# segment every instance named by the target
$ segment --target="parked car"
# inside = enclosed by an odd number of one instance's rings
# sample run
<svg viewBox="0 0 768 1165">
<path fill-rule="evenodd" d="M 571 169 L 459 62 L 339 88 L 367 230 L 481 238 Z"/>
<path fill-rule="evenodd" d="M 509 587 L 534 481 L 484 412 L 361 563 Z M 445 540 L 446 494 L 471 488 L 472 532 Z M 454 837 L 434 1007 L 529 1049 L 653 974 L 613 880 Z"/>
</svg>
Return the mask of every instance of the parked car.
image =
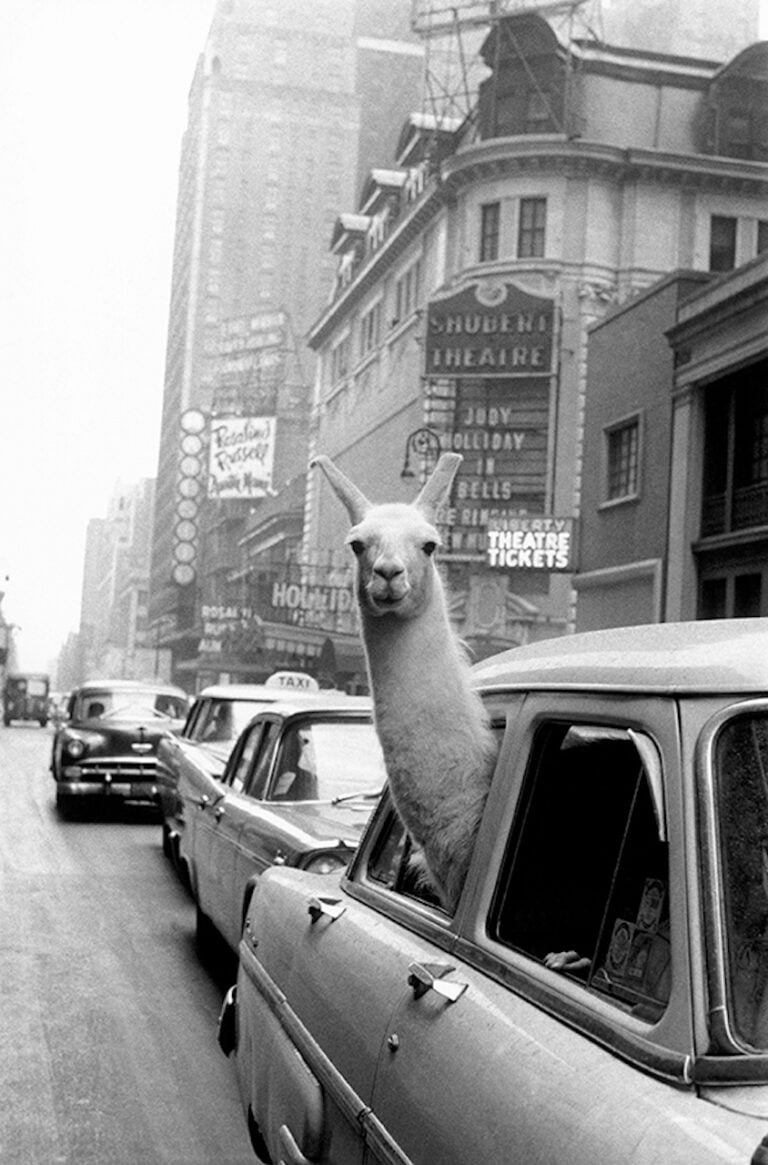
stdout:
<svg viewBox="0 0 768 1165">
<path fill-rule="evenodd" d="M 314 693 L 320 690 L 317 681 L 303 672 L 276 672 L 263 684 L 220 684 L 207 687 L 194 698 L 182 731 L 161 741 L 158 752 L 158 779 L 162 819 L 162 841 L 164 853 L 179 867 L 180 838 L 186 823 L 185 802 L 196 802 L 201 794 L 207 792 L 209 780 L 219 778 L 238 737 L 255 713 L 265 706 L 285 697 L 288 692 Z M 180 785 L 185 789 L 185 797 L 180 796 Z M 185 773 L 184 782 L 179 781 L 183 769 Z"/>
<path fill-rule="evenodd" d="M 54 736 L 50 767 L 56 786 L 56 804 L 63 813 L 77 803 L 111 800 L 158 805 L 157 754 L 159 742 L 170 733 L 182 730 L 189 703 L 184 690 L 168 684 L 125 680 L 106 680 L 85 683 L 71 691 L 66 710 L 66 722 L 57 728 Z"/>
<path fill-rule="evenodd" d="M 180 856 L 197 904 L 197 938 L 203 948 L 220 935 L 236 951 L 251 892 L 264 870 L 274 865 L 298 866 L 324 874 L 345 867 L 385 782 L 384 763 L 373 724 L 371 700 L 337 694 L 294 698 L 270 705 L 255 716 L 238 740 L 219 783 L 214 778 L 189 811 L 189 826 L 181 836 Z"/>
<path fill-rule="evenodd" d="M 768 1162 L 768 619 L 638 627 L 562 638 L 504 653 L 475 667 L 476 684 L 503 741 L 467 879 L 453 917 L 415 885 L 407 865 L 408 839 L 385 794 L 347 871 L 324 879 L 304 870 L 272 869 L 255 886 L 240 945 L 238 979 L 221 1012 L 220 1043 L 233 1054 L 252 1141 L 265 1159 L 458 1165 L 481 1161 L 530 1162 L 696 1164 Z"/>
</svg>

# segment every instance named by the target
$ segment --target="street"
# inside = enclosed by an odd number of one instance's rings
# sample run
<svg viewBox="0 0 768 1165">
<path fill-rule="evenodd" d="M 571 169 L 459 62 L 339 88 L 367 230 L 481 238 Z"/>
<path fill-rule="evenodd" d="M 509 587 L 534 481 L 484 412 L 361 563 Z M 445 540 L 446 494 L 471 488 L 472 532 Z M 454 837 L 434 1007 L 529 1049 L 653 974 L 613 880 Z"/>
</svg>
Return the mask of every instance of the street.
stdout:
<svg viewBox="0 0 768 1165">
<path fill-rule="evenodd" d="M 60 820 L 54 805 L 54 786 L 48 769 L 52 730 L 16 725 L 0 729 L 0 779 L 5 800 L 0 826 L 0 860 L 2 867 L 0 974 L 3 998 L 0 1050 L 0 1159 L 4 1165 L 150 1165 L 157 1163 L 236 1165 L 254 1162 L 233 1070 L 216 1042 L 217 1016 L 229 974 L 202 965 L 194 946 L 194 905 L 161 852 L 159 823 L 139 812 L 69 821 Z"/>
</svg>

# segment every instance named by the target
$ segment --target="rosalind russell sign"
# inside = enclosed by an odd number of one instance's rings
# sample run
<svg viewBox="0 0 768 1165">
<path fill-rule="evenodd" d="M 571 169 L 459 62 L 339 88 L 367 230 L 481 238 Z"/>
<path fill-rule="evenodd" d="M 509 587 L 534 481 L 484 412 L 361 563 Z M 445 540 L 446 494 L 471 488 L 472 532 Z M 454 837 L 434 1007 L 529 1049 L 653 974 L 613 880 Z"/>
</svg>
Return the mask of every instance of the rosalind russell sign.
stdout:
<svg viewBox="0 0 768 1165">
<path fill-rule="evenodd" d="M 428 305 L 425 347 L 425 373 L 426 377 L 509 376 L 548 374 L 552 371 L 554 300 L 532 295 L 513 284 L 479 284 L 475 283 L 451 295 L 434 300 Z"/>
</svg>

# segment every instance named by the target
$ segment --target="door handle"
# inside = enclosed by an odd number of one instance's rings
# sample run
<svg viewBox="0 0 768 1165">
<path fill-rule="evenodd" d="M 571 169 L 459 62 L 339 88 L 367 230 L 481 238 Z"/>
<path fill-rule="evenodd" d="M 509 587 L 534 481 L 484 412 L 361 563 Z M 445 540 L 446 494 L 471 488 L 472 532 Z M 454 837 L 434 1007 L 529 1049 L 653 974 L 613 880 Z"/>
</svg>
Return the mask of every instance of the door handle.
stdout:
<svg viewBox="0 0 768 1165">
<path fill-rule="evenodd" d="M 196 802 L 200 809 L 205 809 L 210 803 L 210 799 L 207 794 L 203 794 L 196 799 Z"/>
<path fill-rule="evenodd" d="M 432 990 L 450 1003 L 457 1001 L 467 988 L 467 983 L 457 983 L 445 981 L 444 977 L 457 969 L 449 964 L 421 964 L 414 962 L 409 965 L 408 983 L 414 990 L 414 994 L 417 999 L 422 997 L 427 991 Z"/>
<path fill-rule="evenodd" d="M 310 899 L 308 907 L 308 912 L 311 917 L 312 923 L 316 923 L 320 917 L 325 916 L 329 918 L 333 921 L 337 919 L 344 913 L 346 908 L 341 899 L 319 895 Z"/>
<path fill-rule="evenodd" d="M 222 818 L 225 814 L 225 809 L 221 806 L 217 806 L 213 813 L 217 823 L 221 821 Z"/>
<path fill-rule="evenodd" d="M 281 1153 L 279 1165 L 311 1165 L 311 1161 L 302 1153 L 287 1125 L 282 1125 L 279 1129 L 278 1134 L 279 1144 Z"/>
</svg>

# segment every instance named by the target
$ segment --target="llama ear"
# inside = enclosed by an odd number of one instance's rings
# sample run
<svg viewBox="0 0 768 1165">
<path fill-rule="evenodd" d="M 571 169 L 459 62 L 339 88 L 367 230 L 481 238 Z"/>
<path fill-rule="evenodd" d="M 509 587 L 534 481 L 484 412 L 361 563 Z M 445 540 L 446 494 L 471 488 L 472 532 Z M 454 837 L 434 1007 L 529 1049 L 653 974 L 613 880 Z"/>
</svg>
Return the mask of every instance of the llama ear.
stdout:
<svg viewBox="0 0 768 1165">
<path fill-rule="evenodd" d="M 461 455 L 456 453 L 443 453 L 430 477 L 424 485 L 414 503 L 420 509 L 432 520 L 437 509 L 440 505 L 446 502 L 458 468 L 463 459 Z"/>
<path fill-rule="evenodd" d="M 342 473 L 329 457 L 322 455 L 318 455 L 310 461 L 310 467 L 317 467 L 322 470 L 334 491 L 347 510 L 353 523 L 359 522 L 372 507 L 372 504 L 351 480 Z"/>
</svg>

